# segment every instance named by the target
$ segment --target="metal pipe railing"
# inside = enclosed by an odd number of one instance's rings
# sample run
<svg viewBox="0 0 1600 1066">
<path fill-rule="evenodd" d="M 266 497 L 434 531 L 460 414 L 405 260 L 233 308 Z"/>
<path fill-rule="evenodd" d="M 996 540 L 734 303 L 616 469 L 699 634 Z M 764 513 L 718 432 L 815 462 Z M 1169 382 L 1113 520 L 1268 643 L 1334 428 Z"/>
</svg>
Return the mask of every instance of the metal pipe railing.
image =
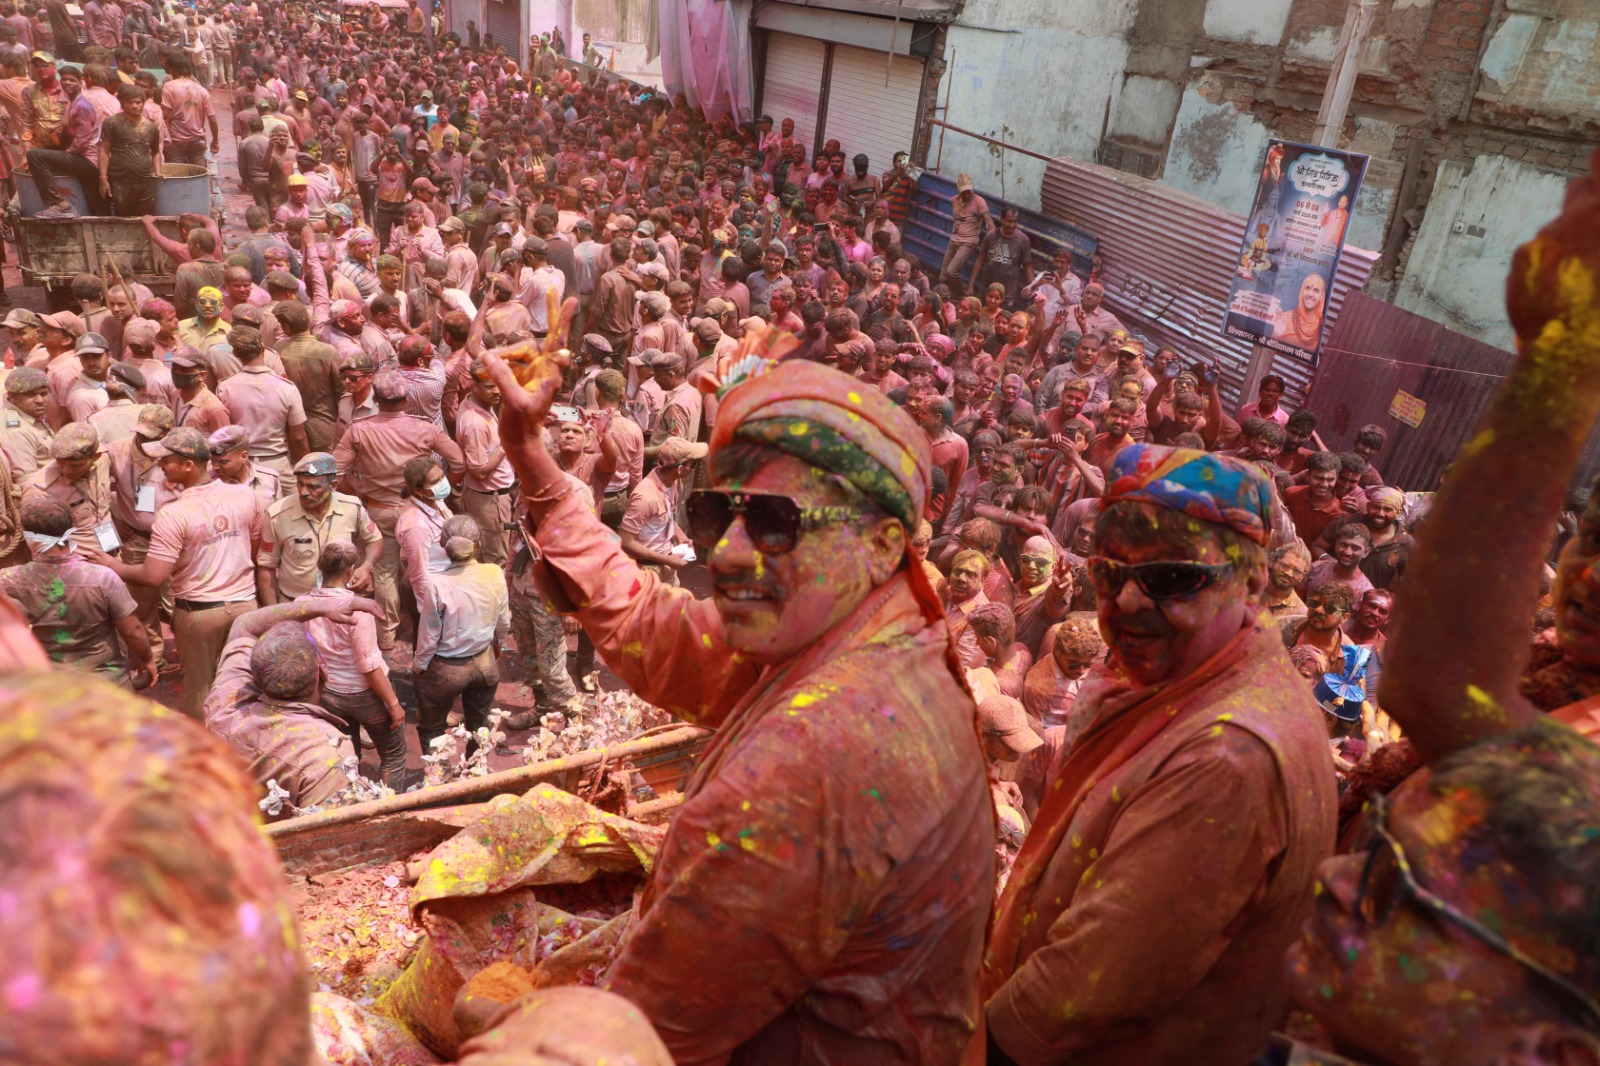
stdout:
<svg viewBox="0 0 1600 1066">
<path fill-rule="evenodd" d="M 1058 157 L 1037 152 L 982 134 L 957 126 L 941 119 L 932 118 L 928 120 L 930 125 L 969 137 L 997 147 L 1046 162 L 1049 162 Z M 941 133 L 940 146 L 933 169 L 936 173 L 940 171 L 942 160 L 943 138 Z"/>
</svg>

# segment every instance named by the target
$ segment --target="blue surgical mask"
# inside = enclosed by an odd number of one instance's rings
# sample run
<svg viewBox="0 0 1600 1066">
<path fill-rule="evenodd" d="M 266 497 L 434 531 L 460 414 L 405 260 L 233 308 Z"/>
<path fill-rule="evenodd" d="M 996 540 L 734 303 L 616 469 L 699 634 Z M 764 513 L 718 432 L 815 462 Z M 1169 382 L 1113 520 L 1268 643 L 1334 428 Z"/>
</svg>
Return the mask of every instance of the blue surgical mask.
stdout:
<svg viewBox="0 0 1600 1066">
<path fill-rule="evenodd" d="M 437 500 L 444 500 L 449 497 L 451 489 L 450 484 L 447 479 L 441 479 L 430 487 L 433 497 Z"/>
</svg>

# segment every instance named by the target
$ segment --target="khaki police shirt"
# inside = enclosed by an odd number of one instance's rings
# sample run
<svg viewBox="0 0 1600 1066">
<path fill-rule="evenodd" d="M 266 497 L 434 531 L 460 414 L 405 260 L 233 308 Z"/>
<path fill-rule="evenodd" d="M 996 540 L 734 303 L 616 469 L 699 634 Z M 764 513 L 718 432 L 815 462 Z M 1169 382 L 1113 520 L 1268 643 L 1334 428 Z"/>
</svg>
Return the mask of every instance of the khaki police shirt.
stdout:
<svg viewBox="0 0 1600 1066">
<path fill-rule="evenodd" d="M 46 423 L 32 418 L 7 402 L 0 410 L 0 447 L 12 476 L 13 491 L 20 495 L 23 482 L 51 460 L 50 449 L 54 434 Z"/>
<path fill-rule="evenodd" d="M 276 571 L 279 594 L 285 599 L 294 599 L 319 585 L 318 557 L 326 544 L 343 540 L 354 543 L 364 554 L 367 547 L 381 540 L 381 534 L 360 499 L 334 491 L 326 514 L 318 521 L 305 514 L 297 494 L 288 496 L 269 506 L 257 561 L 260 568 Z"/>
<path fill-rule="evenodd" d="M 115 537 L 110 511 L 112 497 L 108 458 L 103 452 L 98 458 L 91 474 L 81 481 L 69 481 L 64 477 L 57 461 L 52 459 L 25 480 L 21 500 L 25 508 L 32 493 L 65 503 L 71 511 L 74 523 L 73 541 L 80 547 L 111 551 L 120 546 L 115 540 L 103 541 L 96 531 L 97 525 L 109 537 Z"/>
<path fill-rule="evenodd" d="M 240 484 L 249 487 L 256 495 L 263 514 L 276 502 L 284 498 L 286 494 L 292 490 L 292 482 L 270 468 L 252 461 L 249 475 Z"/>
</svg>

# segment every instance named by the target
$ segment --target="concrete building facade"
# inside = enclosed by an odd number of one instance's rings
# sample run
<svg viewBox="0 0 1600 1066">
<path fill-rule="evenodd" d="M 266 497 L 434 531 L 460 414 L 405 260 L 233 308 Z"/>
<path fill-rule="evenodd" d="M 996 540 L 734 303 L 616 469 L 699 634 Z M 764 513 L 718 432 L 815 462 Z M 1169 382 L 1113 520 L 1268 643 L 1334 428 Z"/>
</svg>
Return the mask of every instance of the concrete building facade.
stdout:
<svg viewBox="0 0 1600 1066">
<path fill-rule="evenodd" d="M 1590 0 L 1379 0 L 1337 146 L 1373 157 L 1348 235 L 1351 244 L 1383 252 L 1367 290 L 1468 335 L 1508 348 L 1512 340 L 1499 296 L 1510 251 L 1557 211 L 1566 179 L 1583 171 L 1600 134 L 1600 9 Z M 1310 139 L 1349 4 L 1344 0 L 969 0 L 944 33 L 944 78 L 926 116 L 1042 155 L 1074 157 L 1149 177 L 1236 211 L 1247 212 L 1268 138 Z M 935 127 L 924 162 L 946 174 L 967 170 L 979 184 L 1021 202 L 1038 204 L 1044 161 Z"/>
</svg>

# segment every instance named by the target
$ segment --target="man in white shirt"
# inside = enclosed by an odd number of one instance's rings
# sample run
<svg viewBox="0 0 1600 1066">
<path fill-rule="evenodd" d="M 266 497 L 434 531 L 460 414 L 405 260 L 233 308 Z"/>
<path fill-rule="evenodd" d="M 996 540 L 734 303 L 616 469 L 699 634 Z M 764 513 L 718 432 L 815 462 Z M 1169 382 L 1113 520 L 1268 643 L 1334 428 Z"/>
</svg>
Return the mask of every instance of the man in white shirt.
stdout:
<svg viewBox="0 0 1600 1066">
<path fill-rule="evenodd" d="M 498 660 L 500 648 L 510 629 L 509 596 L 501 567 L 476 561 L 481 532 L 476 520 L 460 514 L 445 521 L 440 539 L 451 565 L 423 582 L 413 666 L 419 719 L 418 732 L 423 752 L 429 751 L 432 740 L 445 734 L 447 716 L 456 697 L 461 697 L 466 728 L 473 733 L 486 724 L 499 682 Z M 468 755 L 476 749 L 475 741 L 468 741 Z"/>
<path fill-rule="evenodd" d="M 550 328 L 548 309 L 549 294 L 553 290 L 558 308 L 565 293 L 565 276 L 548 262 L 546 241 L 537 236 L 528 236 L 522 250 L 523 261 L 531 269 L 519 289 L 516 297 L 528 310 L 532 323 L 532 335 L 539 340 L 545 338 Z"/>
<path fill-rule="evenodd" d="M 1081 302 L 1082 286 L 1078 278 L 1071 272 L 1072 258 L 1071 248 L 1056 248 L 1051 271 L 1043 271 L 1023 288 L 1022 295 L 1035 303 L 1036 316 L 1047 330 L 1061 312 Z M 1052 349 L 1068 326 L 1064 317 L 1061 323 L 1046 339 L 1046 351 Z"/>
</svg>

